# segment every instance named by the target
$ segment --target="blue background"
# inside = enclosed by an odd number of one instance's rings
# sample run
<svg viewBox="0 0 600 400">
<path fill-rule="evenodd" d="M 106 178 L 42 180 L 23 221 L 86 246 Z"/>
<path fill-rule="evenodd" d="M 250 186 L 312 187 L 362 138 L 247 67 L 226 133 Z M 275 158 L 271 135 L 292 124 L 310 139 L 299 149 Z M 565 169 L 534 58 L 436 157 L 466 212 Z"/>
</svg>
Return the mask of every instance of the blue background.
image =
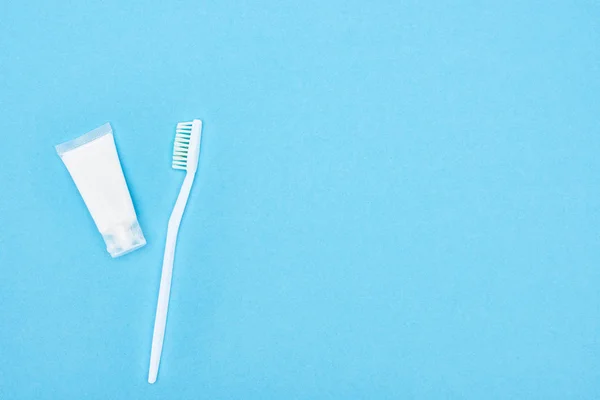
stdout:
<svg viewBox="0 0 600 400">
<path fill-rule="evenodd" d="M 600 122 L 600 4 L 594 1 L 423 2 L 419 1 L 137 1 L 48 2 L 25 0 L 0 4 L 0 129 L 3 149 L 0 164 L 0 399 L 596 399 L 600 397 Z M 107 122 L 112 123 L 121 159 L 148 246 L 113 261 L 53 146 Z M 146 384 L 151 336 L 167 220 L 184 174 L 169 168 L 175 123 L 201 117 L 205 121 L 200 167 L 178 242 L 171 305 L 159 381 L 153 386 Z"/>
</svg>

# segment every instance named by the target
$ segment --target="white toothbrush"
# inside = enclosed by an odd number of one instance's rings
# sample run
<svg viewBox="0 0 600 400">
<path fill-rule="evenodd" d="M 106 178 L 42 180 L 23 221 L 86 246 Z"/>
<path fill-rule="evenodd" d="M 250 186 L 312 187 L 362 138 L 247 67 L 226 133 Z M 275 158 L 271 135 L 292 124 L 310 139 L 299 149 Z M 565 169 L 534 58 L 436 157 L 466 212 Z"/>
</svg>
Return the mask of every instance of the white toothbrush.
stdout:
<svg viewBox="0 0 600 400">
<path fill-rule="evenodd" d="M 159 367 L 164 337 L 170 292 L 175 249 L 178 232 L 180 224 L 190 192 L 198 165 L 201 137 L 202 122 L 196 119 L 191 122 L 183 122 L 177 124 L 173 155 L 172 168 L 187 171 L 185 178 L 168 223 L 167 235 L 162 270 L 152 343 L 148 381 L 151 385 L 156 381 Z"/>
</svg>

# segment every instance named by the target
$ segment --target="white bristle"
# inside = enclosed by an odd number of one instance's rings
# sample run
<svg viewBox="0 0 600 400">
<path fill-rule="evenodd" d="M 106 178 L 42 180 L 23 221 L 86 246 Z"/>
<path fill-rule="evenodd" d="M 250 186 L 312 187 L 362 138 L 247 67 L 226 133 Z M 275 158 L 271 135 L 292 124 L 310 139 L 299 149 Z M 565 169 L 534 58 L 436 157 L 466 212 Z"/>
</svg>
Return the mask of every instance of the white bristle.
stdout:
<svg viewBox="0 0 600 400">
<path fill-rule="evenodd" d="M 189 122 L 181 122 L 177 124 L 176 131 L 174 146 L 173 150 L 172 167 L 175 169 L 186 170 L 188 158 L 188 154 L 194 121 Z"/>
</svg>

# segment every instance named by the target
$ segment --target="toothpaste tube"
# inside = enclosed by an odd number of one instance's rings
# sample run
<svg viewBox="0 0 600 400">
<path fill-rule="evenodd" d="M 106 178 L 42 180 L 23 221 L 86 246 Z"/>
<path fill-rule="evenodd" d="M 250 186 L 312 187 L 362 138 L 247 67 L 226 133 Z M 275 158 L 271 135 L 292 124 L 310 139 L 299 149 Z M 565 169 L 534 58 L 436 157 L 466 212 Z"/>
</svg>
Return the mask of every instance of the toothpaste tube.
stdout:
<svg viewBox="0 0 600 400">
<path fill-rule="evenodd" d="M 144 246 L 146 242 L 138 221 L 123 173 L 115 144 L 111 126 L 107 123 L 73 140 L 57 145 L 55 149 L 67 168 L 81 195 L 94 221 L 106 244 L 107 250 L 112 257 L 117 257 Z"/>
</svg>

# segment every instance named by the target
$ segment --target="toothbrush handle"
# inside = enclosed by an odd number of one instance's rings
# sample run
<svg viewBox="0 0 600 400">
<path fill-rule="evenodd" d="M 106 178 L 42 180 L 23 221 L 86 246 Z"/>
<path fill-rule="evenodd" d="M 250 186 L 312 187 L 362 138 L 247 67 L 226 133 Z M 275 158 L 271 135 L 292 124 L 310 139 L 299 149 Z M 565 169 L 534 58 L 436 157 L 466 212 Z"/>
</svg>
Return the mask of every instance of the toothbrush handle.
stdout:
<svg viewBox="0 0 600 400">
<path fill-rule="evenodd" d="M 191 189 L 195 174 L 195 171 L 188 171 L 185 178 L 173 210 L 169 220 L 167 234 L 158 299 L 153 335 L 149 371 L 148 382 L 152 383 L 156 382 L 162 350 L 165 331 L 171 284 L 175 249 L 179 227 Z"/>
</svg>

